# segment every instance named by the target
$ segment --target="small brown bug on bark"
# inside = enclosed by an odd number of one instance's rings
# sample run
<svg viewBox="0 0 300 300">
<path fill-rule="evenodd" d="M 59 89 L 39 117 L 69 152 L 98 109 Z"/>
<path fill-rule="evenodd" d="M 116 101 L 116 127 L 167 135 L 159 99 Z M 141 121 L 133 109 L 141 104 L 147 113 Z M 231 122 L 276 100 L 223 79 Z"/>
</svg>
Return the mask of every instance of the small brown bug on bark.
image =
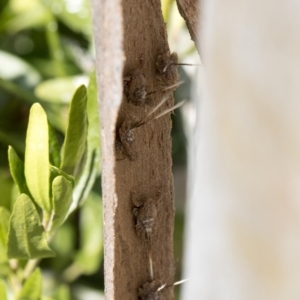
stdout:
<svg viewBox="0 0 300 300">
<path fill-rule="evenodd" d="M 158 290 L 161 285 L 162 284 L 159 284 L 155 281 L 151 281 L 143 284 L 138 290 L 138 296 L 140 300 L 159 300 L 161 299 L 160 294 L 158 291 Z"/>
<path fill-rule="evenodd" d="M 124 121 L 118 130 L 116 140 L 116 148 L 118 152 L 124 154 L 125 156 L 123 159 L 126 157 L 130 160 L 133 161 L 137 159 L 137 153 L 133 145 L 132 145 L 135 139 L 134 136 L 132 124 L 127 121 Z"/>
<path fill-rule="evenodd" d="M 183 283 L 189 279 L 185 279 L 180 281 L 179 281 L 172 284 L 160 284 L 153 280 L 145 283 L 138 289 L 138 296 L 140 300 L 163 300 L 162 296 L 160 292 L 164 289 L 170 287 Z"/>
<path fill-rule="evenodd" d="M 171 53 L 168 51 L 166 52 L 158 55 L 156 62 L 156 75 L 158 80 L 162 82 L 166 85 L 172 85 L 176 82 L 177 82 L 179 78 L 178 69 L 178 57 L 176 52 Z"/>
<path fill-rule="evenodd" d="M 146 88 L 146 79 L 142 71 L 143 70 L 138 69 L 133 71 L 128 75 L 124 78 L 124 92 L 127 98 L 127 101 L 135 105 L 139 105 L 147 103 L 146 102 L 147 93 Z"/>
<path fill-rule="evenodd" d="M 117 130 L 116 139 L 116 143 L 115 141 L 117 151 L 124 154 L 129 160 L 133 161 L 137 159 L 137 154 L 134 148 L 133 143 L 135 139 L 134 134 L 134 130 L 151 121 L 157 119 L 179 107 L 185 102 L 183 101 L 171 108 L 167 109 L 155 116 L 153 115 L 158 109 L 161 105 L 165 103 L 169 96 L 165 96 L 160 103 L 150 110 L 146 117 L 139 121 L 131 120 L 133 121 L 126 121 L 128 120 L 123 121 L 121 125 Z M 175 85 L 178 86 L 179 83 Z M 120 160 L 122 159 L 117 159 Z"/>
<path fill-rule="evenodd" d="M 176 52 L 170 53 L 170 51 L 167 51 L 163 53 L 158 55 L 156 62 L 156 75 L 157 79 L 163 83 L 165 85 L 172 85 L 179 80 L 178 67 L 179 65 L 184 66 L 200 66 L 199 64 L 195 64 L 181 63 L 178 62 L 178 56 Z"/>
<path fill-rule="evenodd" d="M 154 198 L 148 198 L 141 200 L 137 200 L 134 192 L 131 193 L 131 198 L 134 205 L 135 206 L 132 211 L 133 215 L 135 218 L 135 228 L 137 234 L 140 238 L 150 240 L 152 232 L 153 232 L 153 228 L 157 214 L 157 204 L 161 201 L 162 195 L 159 190 Z"/>
<path fill-rule="evenodd" d="M 134 192 L 131 193 L 131 197 L 132 201 L 135 206 L 132 211 L 133 215 L 135 219 L 135 229 L 137 234 L 142 240 L 147 241 L 147 247 L 149 263 L 149 270 L 150 278 L 152 281 L 154 276 L 153 273 L 152 246 L 151 241 L 151 237 L 153 232 L 153 228 L 155 224 L 155 220 L 157 216 L 157 206 L 161 200 L 162 196 L 160 189 L 154 198 L 147 198 L 140 200 L 137 199 Z"/>
</svg>

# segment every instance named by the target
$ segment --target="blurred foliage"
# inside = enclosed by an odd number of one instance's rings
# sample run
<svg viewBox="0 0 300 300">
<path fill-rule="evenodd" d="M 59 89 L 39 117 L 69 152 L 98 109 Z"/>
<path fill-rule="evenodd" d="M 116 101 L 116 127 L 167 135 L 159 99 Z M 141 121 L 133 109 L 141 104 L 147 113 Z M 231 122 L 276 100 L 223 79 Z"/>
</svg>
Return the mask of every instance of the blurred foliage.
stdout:
<svg viewBox="0 0 300 300">
<path fill-rule="evenodd" d="M 45 110 L 51 125 L 49 135 L 56 137 L 58 145 L 52 144 L 51 149 L 60 151 L 67 129 L 69 104 L 76 89 L 82 84 L 88 86 L 88 98 L 91 99 L 96 96 L 94 68 L 90 11 L 88 0 L 25 0 L 1 0 L 0 5 L 0 165 L 0 183 L 1 197 L 0 201 L 2 222 L 8 221 L 3 217 L 10 214 L 18 194 L 9 171 L 7 151 L 9 144 L 17 151 L 11 154 L 11 159 L 19 157 L 24 163 L 25 147 L 25 138 L 30 108 L 33 103 L 40 103 Z M 89 276 L 91 282 L 98 270 L 102 260 L 102 226 L 101 195 L 97 186 L 97 193 L 88 194 L 99 172 L 90 166 L 99 164 L 99 151 L 97 111 L 95 102 L 88 100 L 87 111 L 91 125 L 87 133 L 87 146 L 89 150 L 85 158 L 85 167 L 81 171 L 73 196 L 73 210 L 86 199 L 85 204 L 81 210 L 76 210 L 57 231 L 52 240 L 50 245 L 58 257 L 45 259 L 40 264 L 43 275 L 43 292 L 46 296 L 42 299 L 55 299 L 60 300 L 77 299 L 73 292 L 77 285 L 86 280 L 84 276 Z M 28 295 L 31 283 L 37 284 L 38 268 L 27 280 L 20 295 L 21 298 L 35 299 L 36 295 Z M 9 270 L 6 264 L 1 264 L 5 257 L 0 263 L 0 281 Z M 0 294 L 3 295 L 7 282 L 1 280 Z M 49 153 L 55 166 L 60 163 Z M 5 243 L 4 236 L 0 234 L 0 244 Z M 44 274 L 45 270 L 50 270 L 49 277 Z M 27 197 L 23 202 L 24 206 L 29 201 Z M 0 253 L 0 258 L 5 255 Z M 14 160 L 18 166 L 18 160 Z"/>
<path fill-rule="evenodd" d="M 10 144 L 23 162 L 25 151 L 25 138 L 30 108 L 33 103 L 40 103 L 46 112 L 54 134 L 57 138 L 59 147 L 61 147 L 67 130 L 69 103 L 77 87 L 82 84 L 88 85 L 88 97 L 96 87 L 92 72 L 94 67 L 90 9 L 88 0 L 0 0 L 0 168 L 0 186 L 1 196 L 0 205 L 10 212 L 18 195 L 18 191 L 9 172 L 7 149 Z M 42 299 L 55 299 L 59 300 L 76 299 L 79 293 L 74 294 L 74 290 L 83 283 L 89 282 L 91 288 L 99 288 L 99 277 L 103 279 L 102 269 L 98 268 L 101 258 L 93 253 L 94 248 L 90 241 L 99 233 L 97 214 L 101 214 L 101 206 L 97 206 L 101 201 L 101 192 L 98 185 L 94 186 L 94 192 L 88 196 L 87 192 L 93 185 L 97 172 L 88 177 L 83 175 L 77 184 L 77 189 L 81 190 L 83 184 L 88 180 L 88 188 L 76 196 L 76 204 L 81 205 L 83 199 L 87 199 L 82 210 L 75 210 L 67 220 L 57 231 L 51 243 L 51 248 L 57 253 L 57 257 L 44 259 L 40 265 L 43 275 L 43 289 L 46 296 Z M 184 23 L 179 14 L 174 0 L 162 0 L 162 7 L 169 34 L 170 49 L 178 53 L 181 61 L 192 62 L 197 55 Z M 185 139 L 181 114 L 178 110 L 172 117 L 174 126 L 172 133 L 174 162 L 184 164 L 186 160 Z M 180 68 L 180 73 L 185 82 L 177 91 L 175 95 L 176 102 L 190 98 L 190 87 L 193 74 L 186 68 Z M 82 171 L 85 175 L 91 164 L 99 164 L 99 157 L 95 153 L 95 133 L 92 128 L 88 133 L 88 143 L 93 150 L 86 158 L 86 169 Z M 181 256 L 183 219 L 180 216 L 179 235 L 175 235 L 176 258 Z M 4 283 L 1 278 L 7 271 L 7 267 L 0 262 L 0 295 L 2 295 Z M 96 110 L 88 101 L 87 113 Z M 90 232 L 84 220 L 88 220 Z"/>
</svg>

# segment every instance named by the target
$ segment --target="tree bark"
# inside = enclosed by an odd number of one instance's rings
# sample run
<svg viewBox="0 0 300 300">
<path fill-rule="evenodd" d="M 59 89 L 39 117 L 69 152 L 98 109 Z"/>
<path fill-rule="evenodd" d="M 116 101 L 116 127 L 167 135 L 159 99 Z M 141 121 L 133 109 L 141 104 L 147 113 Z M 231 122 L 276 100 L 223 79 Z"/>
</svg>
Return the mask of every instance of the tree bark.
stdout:
<svg viewBox="0 0 300 300">
<path fill-rule="evenodd" d="M 176 0 L 179 12 L 184 19 L 188 28 L 190 35 L 192 39 L 195 43 L 199 55 L 201 55 L 200 34 L 201 7 L 201 3 L 200 0 Z"/>
<path fill-rule="evenodd" d="M 133 209 L 137 208 L 134 200 L 143 201 L 160 198 L 156 206 L 157 212 L 151 235 L 151 245 L 153 264 L 153 279 L 157 284 L 172 283 L 174 270 L 173 251 L 173 240 L 174 199 L 173 187 L 170 131 L 172 126 L 169 114 L 133 130 L 134 141 L 122 143 L 120 133 L 125 123 L 132 127 L 134 122 L 143 120 L 152 107 L 159 103 L 166 94 L 169 100 L 158 110 L 163 110 L 173 105 L 173 95 L 160 92 L 166 85 L 158 80 L 156 62 L 159 55 L 168 52 L 167 35 L 159 0 L 137 2 L 133 0 L 93 0 L 92 5 L 96 52 L 96 66 L 98 79 L 102 145 L 102 188 L 103 192 L 105 252 L 104 262 L 105 274 L 105 289 L 106 299 L 138 299 L 138 290 L 145 283 L 152 280 L 149 269 L 149 242 L 138 235 Z M 131 92 L 135 85 L 144 87 L 147 92 L 157 91 L 144 98 L 146 103 L 134 103 Z M 173 299 L 172 288 L 165 288 L 160 293 L 167 299 Z M 118 145 L 115 149 L 116 137 Z"/>
</svg>

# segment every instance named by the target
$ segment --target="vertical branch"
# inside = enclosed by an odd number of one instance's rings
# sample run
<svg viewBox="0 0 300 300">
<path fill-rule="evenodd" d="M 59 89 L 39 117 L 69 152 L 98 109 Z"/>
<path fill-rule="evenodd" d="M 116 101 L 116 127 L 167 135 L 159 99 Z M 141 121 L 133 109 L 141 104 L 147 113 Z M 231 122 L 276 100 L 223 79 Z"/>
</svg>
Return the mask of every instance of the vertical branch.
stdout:
<svg viewBox="0 0 300 300">
<path fill-rule="evenodd" d="M 154 198 L 160 190 L 162 197 L 159 202 L 151 236 L 151 249 L 153 273 L 153 279 L 158 282 L 172 282 L 174 270 L 173 251 L 173 236 L 174 204 L 171 150 L 171 120 L 169 114 L 131 130 L 134 123 L 142 121 L 149 111 L 167 96 L 167 101 L 159 108 L 158 113 L 174 105 L 171 91 L 162 91 L 165 87 L 171 85 L 170 81 L 178 80 L 177 70 L 174 66 L 158 76 L 157 65 L 158 57 L 169 58 L 169 50 L 166 31 L 159 0 L 140 1 L 130 0 L 120 0 L 107 1 L 93 0 L 92 5 L 96 45 L 96 65 L 98 77 L 102 148 L 102 179 L 105 231 L 105 282 L 107 299 L 137 299 L 139 288 L 151 279 L 149 275 L 149 244 L 144 242 L 136 233 L 133 212 L 134 205 L 130 196 L 133 190 L 140 200 Z M 173 299 L 172 288 L 161 290 L 165 299 Z M 116 148 L 114 148 L 116 136 Z"/>
<path fill-rule="evenodd" d="M 115 126 L 118 112 L 122 97 L 122 72 L 124 59 L 123 46 L 123 32 L 121 0 L 106 0 L 108 1 L 92 0 L 92 6 L 93 24 L 95 41 L 97 82 L 99 93 L 99 110 L 101 127 L 102 177 L 103 208 L 104 214 L 104 259 L 105 281 L 105 289 L 106 299 L 117 299 L 115 296 L 117 285 L 114 274 L 117 262 L 115 258 L 115 211 L 117 203 L 116 192 L 115 188 L 116 184 L 114 171 L 115 165 L 114 147 L 115 141 Z"/>
<path fill-rule="evenodd" d="M 191 37 L 193 41 L 194 41 L 199 54 L 201 55 L 200 36 L 200 28 L 201 8 L 201 4 L 200 0 L 176 0 L 177 2 L 178 9 L 181 15 L 184 19 L 188 28 Z"/>
</svg>

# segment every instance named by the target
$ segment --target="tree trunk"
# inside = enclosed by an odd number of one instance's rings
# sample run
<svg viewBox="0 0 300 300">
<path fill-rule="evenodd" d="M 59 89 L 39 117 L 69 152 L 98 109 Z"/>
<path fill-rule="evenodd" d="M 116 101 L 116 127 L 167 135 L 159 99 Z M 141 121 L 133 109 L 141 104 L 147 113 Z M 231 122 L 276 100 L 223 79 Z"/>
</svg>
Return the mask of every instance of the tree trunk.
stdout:
<svg viewBox="0 0 300 300">
<path fill-rule="evenodd" d="M 201 6 L 201 1 L 199 0 L 176 0 L 179 12 L 184 19 L 186 23 L 188 29 L 192 40 L 194 41 L 199 54 L 203 54 L 201 53 L 200 38 L 200 34 Z"/>
<path fill-rule="evenodd" d="M 154 280 L 157 285 L 172 282 L 174 270 L 172 235 L 173 231 L 174 208 L 173 201 L 173 187 L 170 132 L 171 128 L 171 120 L 169 115 L 133 129 L 135 123 L 144 119 L 150 109 L 159 103 L 166 94 L 169 100 L 158 110 L 163 110 L 173 105 L 172 95 L 160 90 L 170 84 L 167 80 L 159 80 L 156 63 L 158 56 L 168 52 L 167 36 L 159 0 L 137 2 L 133 0 L 111 0 L 107 1 L 93 0 L 92 5 L 96 45 L 96 66 L 98 78 L 102 147 L 102 181 L 105 227 L 104 231 L 105 241 L 105 287 L 106 299 L 138 299 L 138 289 L 148 281 Z M 153 224 L 152 232 L 147 234 L 144 227 L 139 228 L 137 213 L 145 203 L 154 203 Z M 165 288 L 160 293 L 167 299 L 173 299 L 172 288 Z M 153 261 L 153 278 L 150 271 L 149 258 L 150 248 Z M 157 92 L 148 95 L 152 90 Z"/>
</svg>

